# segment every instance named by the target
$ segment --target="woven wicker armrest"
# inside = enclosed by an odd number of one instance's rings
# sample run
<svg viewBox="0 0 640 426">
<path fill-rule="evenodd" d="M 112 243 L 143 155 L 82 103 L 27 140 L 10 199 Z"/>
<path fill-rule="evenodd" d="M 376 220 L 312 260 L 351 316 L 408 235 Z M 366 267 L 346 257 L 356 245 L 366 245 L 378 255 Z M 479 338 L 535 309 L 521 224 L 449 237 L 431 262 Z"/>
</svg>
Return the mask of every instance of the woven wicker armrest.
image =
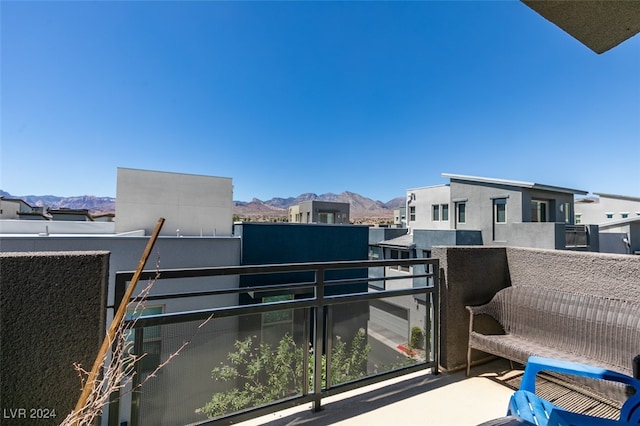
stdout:
<svg viewBox="0 0 640 426">
<path fill-rule="evenodd" d="M 466 306 L 466 309 L 470 312 L 469 329 L 470 334 L 474 330 L 473 325 L 474 321 L 474 317 L 478 315 L 488 315 L 492 317 L 497 320 L 497 315 L 499 307 L 499 301 L 495 297 L 491 301 L 485 304 L 476 306 Z"/>
<path fill-rule="evenodd" d="M 493 303 L 489 302 L 489 303 L 483 305 L 475 306 L 466 306 L 466 308 L 470 313 L 471 316 L 485 314 L 493 316 L 493 312 L 495 312 L 495 308 Z"/>
</svg>

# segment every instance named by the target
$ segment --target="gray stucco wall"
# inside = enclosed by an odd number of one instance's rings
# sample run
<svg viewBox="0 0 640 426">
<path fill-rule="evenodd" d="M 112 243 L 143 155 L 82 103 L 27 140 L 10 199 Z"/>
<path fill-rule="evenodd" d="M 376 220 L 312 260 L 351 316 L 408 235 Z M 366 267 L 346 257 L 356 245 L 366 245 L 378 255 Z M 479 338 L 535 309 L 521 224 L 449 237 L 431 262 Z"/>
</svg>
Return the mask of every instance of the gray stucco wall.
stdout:
<svg viewBox="0 0 640 426">
<path fill-rule="evenodd" d="M 417 229 L 413 231 L 413 241 L 416 245 L 416 247 L 429 250 L 434 246 L 447 245 L 482 245 L 482 236 L 480 231 L 470 231 L 452 230 L 419 230 Z"/>
<path fill-rule="evenodd" d="M 482 230 L 483 243 L 486 245 L 494 244 L 494 241 L 504 241 L 504 224 L 499 224 L 494 235 L 493 228 L 493 198 L 500 197 L 505 197 L 507 200 L 507 208 L 506 217 L 507 223 L 522 222 L 522 194 L 520 189 L 504 185 L 497 185 L 487 186 L 486 184 L 471 182 L 451 181 L 451 199 L 466 199 L 466 222 L 456 224 L 457 229 L 474 230 Z"/>
<path fill-rule="evenodd" d="M 465 308 L 466 305 L 477 305 L 485 303 L 490 300 L 497 291 L 510 285 L 509 271 L 505 248 L 480 246 L 474 247 L 457 247 L 433 247 L 431 256 L 439 259 L 441 271 L 440 363 L 446 369 L 453 369 L 461 367 L 466 364 L 466 354 L 468 339 L 468 313 Z"/>
<path fill-rule="evenodd" d="M 640 256 L 623 255 L 507 247 L 433 247 L 432 256 L 440 260 L 442 281 L 441 304 L 441 364 L 446 369 L 462 368 L 465 364 L 468 339 L 468 313 L 465 305 L 478 305 L 488 302 L 497 291 L 510 285 L 516 286 L 523 285 L 546 287 L 640 302 Z M 477 323 L 481 331 L 497 331 L 494 324 L 483 319 Z M 486 354 L 474 351 L 474 359 L 485 358 Z"/>
<path fill-rule="evenodd" d="M 109 284 L 108 305 L 114 305 L 114 287 L 116 272 L 121 271 L 131 271 L 135 270 L 150 237 L 92 237 L 88 236 L 66 237 L 11 237 L 0 237 L 0 251 L 5 252 L 9 251 L 18 252 L 37 252 L 102 250 L 111 252 L 109 267 Z M 144 269 L 155 269 L 157 261 L 161 269 L 220 266 L 232 266 L 240 264 L 240 239 L 236 237 L 159 237 Z"/>
<path fill-rule="evenodd" d="M 72 363 L 81 363 L 83 367 L 90 369 L 104 334 L 104 325 L 109 256 L 105 251 L 88 252 L 8 253 L 0 253 L 0 391 L 4 425 L 57 425 L 74 407 L 79 396 L 81 384 Z M 51 419 L 33 419 L 32 414 L 38 416 L 46 411 L 31 411 L 39 409 L 55 410 L 56 417 Z"/>
</svg>

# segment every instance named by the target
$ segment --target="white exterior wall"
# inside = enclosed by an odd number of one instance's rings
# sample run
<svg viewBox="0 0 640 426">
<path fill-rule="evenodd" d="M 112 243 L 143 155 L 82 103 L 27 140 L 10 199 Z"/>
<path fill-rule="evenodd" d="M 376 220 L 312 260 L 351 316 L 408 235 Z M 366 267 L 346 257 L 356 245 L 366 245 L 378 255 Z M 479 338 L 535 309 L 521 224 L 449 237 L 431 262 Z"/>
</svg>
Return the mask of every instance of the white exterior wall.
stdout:
<svg viewBox="0 0 640 426">
<path fill-rule="evenodd" d="M 151 234 L 159 217 L 166 218 L 161 235 L 198 236 L 228 236 L 232 234 L 233 211 L 233 193 L 232 180 L 227 178 L 143 170 L 118 168 L 117 176 L 116 221 L 116 232 L 120 233 L 143 229 L 147 234 Z"/>
<path fill-rule="evenodd" d="M 435 186 L 411 189 L 407 190 L 407 204 L 406 213 L 407 223 L 410 230 L 417 229 L 452 229 L 453 211 L 450 202 L 450 185 L 439 185 Z M 444 204 L 449 205 L 449 217 L 447 221 L 432 221 L 432 205 L 442 205 Z M 415 220 L 411 221 L 411 208 L 415 206 Z"/>
<path fill-rule="evenodd" d="M 10 200 L 0 199 L 0 219 L 19 219 L 18 213 L 21 209 L 21 203 L 16 200 Z"/>
<path fill-rule="evenodd" d="M 574 206 L 576 217 L 579 216 L 581 224 L 603 224 L 623 220 L 622 213 L 628 213 L 628 218 L 640 217 L 640 200 L 636 201 L 618 198 L 614 198 L 601 195 L 598 202 L 594 202 L 588 203 L 577 201 Z M 607 218 L 608 213 L 613 214 L 613 218 Z"/>
<path fill-rule="evenodd" d="M 115 223 L 111 222 L 66 221 L 44 220 L 16 220 L 0 220 L 0 234 L 25 235 L 49 235 L 53 234 L 64 235 L 95 235 L 113 235 L 115 231 Z"/>
</svg>

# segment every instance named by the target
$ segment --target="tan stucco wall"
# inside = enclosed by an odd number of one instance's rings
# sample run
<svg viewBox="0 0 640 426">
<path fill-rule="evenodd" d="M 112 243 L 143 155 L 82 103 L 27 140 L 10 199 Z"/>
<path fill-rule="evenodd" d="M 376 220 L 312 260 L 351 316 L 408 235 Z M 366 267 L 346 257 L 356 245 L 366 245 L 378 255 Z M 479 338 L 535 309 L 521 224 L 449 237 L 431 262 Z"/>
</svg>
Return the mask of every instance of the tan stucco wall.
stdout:
<svg viewBox="0 0 640 426">
<path fill-rule="evenodd" d="M 80 393 L 80 379 L 73 366 L 74 362 L 81 363 L 84 368 L 90 369 L 104 335 L 106 288 L 108 274 L 109 252 L 54 252 L 0 253 L 0 397 L 3 425 L 50 425 L 59 424 L 75 405 Z M 34 419 L 30 415 L 38 416 L 46 412 L 37 409 L 55 410 L 57 417 L 49 419 Z"/>
</svg>

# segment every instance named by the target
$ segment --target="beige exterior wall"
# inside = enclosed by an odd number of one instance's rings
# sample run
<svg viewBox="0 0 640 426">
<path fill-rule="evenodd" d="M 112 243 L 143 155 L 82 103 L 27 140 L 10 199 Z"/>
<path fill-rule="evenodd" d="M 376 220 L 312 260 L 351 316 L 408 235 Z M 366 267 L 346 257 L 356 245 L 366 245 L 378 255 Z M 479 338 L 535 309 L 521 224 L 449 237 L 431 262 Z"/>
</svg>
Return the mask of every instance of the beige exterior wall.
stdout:
<svg viewBox="0 0 640 426">
<path fill-rule="evenodd" d="M 187 236 L 227 236 L 232 234 L 233 208 L 233 190 L 231 178 L 196 175 L 122 168 L 118 168 L 117 177 L 116 218 L 116 232 L 120 233 L 143 229 L 147 235 L 151 234 L 159 217 L 166 218 L 161 235 Z"/>
<path fill-rule="evenodd" d="M 300 213 L 300 209 L 299 205 L 296 205 L 289 207 L 289 222 L 292 223 L 301 223 Z"/>
</svg>

